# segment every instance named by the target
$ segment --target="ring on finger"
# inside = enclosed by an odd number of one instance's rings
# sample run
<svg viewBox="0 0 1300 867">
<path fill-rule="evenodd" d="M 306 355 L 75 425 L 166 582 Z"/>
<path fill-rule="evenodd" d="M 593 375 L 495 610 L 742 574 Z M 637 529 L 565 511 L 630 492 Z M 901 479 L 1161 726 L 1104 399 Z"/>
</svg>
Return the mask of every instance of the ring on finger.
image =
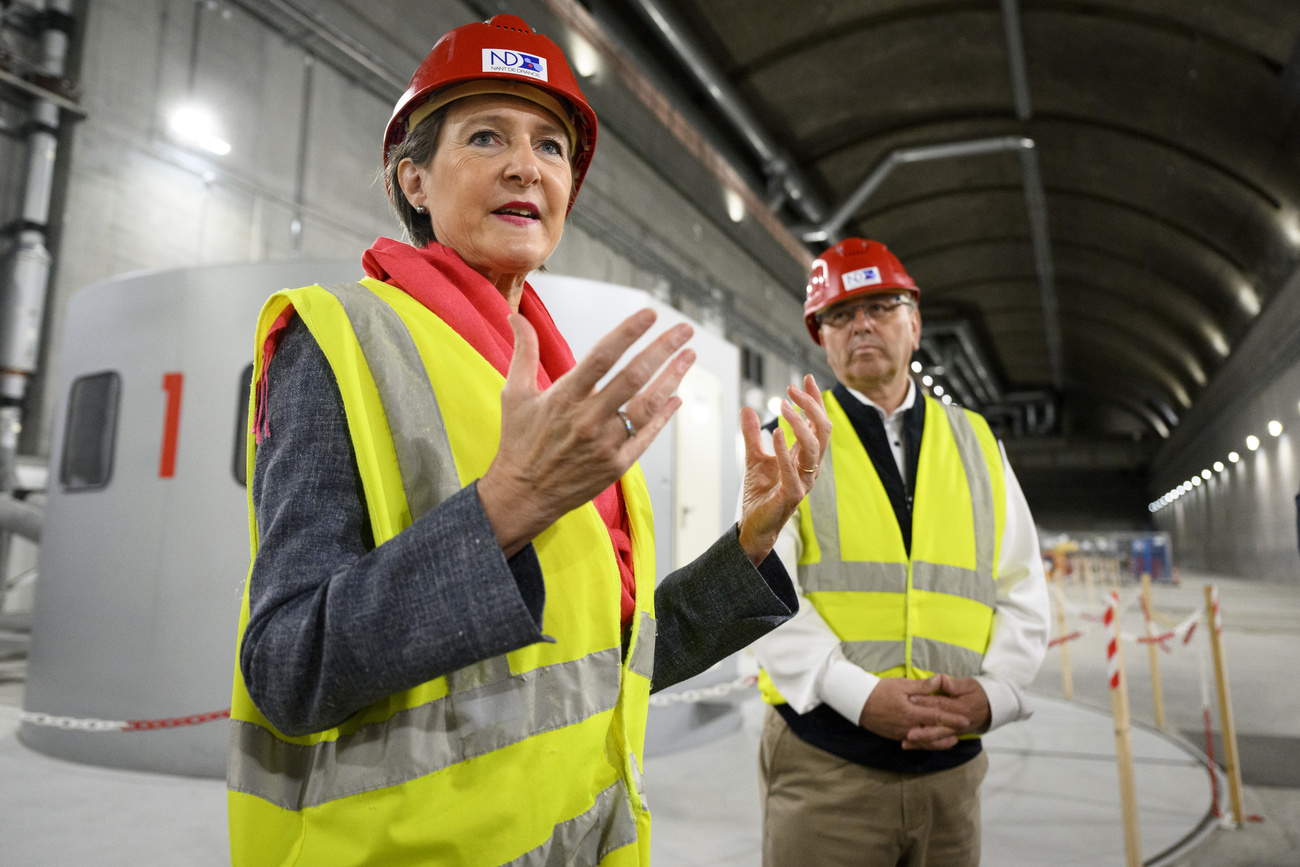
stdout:
<svg viewBox="0 0 1300 867">
<path fill-rule="evenodd" d="M 621 408 L 616 412 L 623 424 L 628 437 L 632 438 L 636 436 L 637 431 L 627 415 Z"/>
<path fill-rule="evenodd" d="M 819 465 L 816 465 L 812 468 L 806 468 L 801 465 L 800 464 L 799 468 L 801 472 L 809 474 L 816 474 L 819 469 Z"/>
</svg>

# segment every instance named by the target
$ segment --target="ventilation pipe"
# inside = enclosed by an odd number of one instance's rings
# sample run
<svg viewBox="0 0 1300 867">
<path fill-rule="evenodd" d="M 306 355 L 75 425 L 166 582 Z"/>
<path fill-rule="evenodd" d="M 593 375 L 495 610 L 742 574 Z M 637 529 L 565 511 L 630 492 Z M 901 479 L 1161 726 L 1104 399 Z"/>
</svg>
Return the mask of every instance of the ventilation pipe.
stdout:
<svg viewBox="0 0 1300 867">
<path fill-rule="evenodd" d="M 683 26 L 661 0 L 631 0 L 633 4 L 659 32 L 675 54 L 759 159 L 774 194 L 768 204 L 775 210 L 780 207 L 780 199 L 787 197 L 802 219 L 812 223 L 820 222 L 825 211 L 808 183 L 794 167 L 773 139 L 752 116 L 742 100 L 730 83 L 705 52 L 694 43 Z"/>
<path fill-rule="evenodd" d="M 46 244 L 60 117 L 59 102 L 42 97 L 35 99 L 28 137 L 28 165 L 25 194 L 17 244 L 12 252 L 0 302 L 0 490 L 11 490 L 15 481 L 15 464 L 23 417 L 23 406 L 31 376 L 36 370 L 52 258 Z M 71 20 L 71 0 L 46 0 L 37 7 L 44 28 L 41 37 L 43 73 L 55 80 L 63 79 Z"/>
</svg>

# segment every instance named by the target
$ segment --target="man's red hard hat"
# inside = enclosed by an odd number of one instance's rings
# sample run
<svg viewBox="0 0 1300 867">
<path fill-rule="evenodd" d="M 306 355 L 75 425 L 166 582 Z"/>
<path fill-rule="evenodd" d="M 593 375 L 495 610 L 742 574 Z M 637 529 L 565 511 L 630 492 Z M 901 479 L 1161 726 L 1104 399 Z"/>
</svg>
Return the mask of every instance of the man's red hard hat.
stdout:
<svg viewBox="0 0 1300 867">
<path fill-rule="evenodd" d="M 484 22 L 472 23 L 454 29 L 443 35 L 414 73 L 407 90 L 397 102 L 384 136 L 383 156 L 386 169 L 390 150 L 407 136 L 407 119 L 422 106 L 435 99 L 450 86 L 477 80 L 499 81 L 508 91 L 511 86 L 531 87 L 557 99 L 562 110 L 570 115 L 559 119 L 572 125 L 575 136 L 572 162 L 573 180 L 569 204 L 570 210 L 590 163 L 596 144 L 598 125 L 595 113 L 584 97 L 561 49 L 549 38 L 536 32 L 519 17 L 501 13 Z"/>
<path fill-rule="evenodd" d="M 821 254 L 813 263 L 808 280 L 805 304 L 805 324 L 815 343 L 821 344 L 817 314 L 832 305 L 851 297 L 888 291 L 897 292 L 905 289 L 919 304 L 920 290 L 899 261 L 882 243 L 858 238 L 849 238 L 835 245 Z"/>
</svg>

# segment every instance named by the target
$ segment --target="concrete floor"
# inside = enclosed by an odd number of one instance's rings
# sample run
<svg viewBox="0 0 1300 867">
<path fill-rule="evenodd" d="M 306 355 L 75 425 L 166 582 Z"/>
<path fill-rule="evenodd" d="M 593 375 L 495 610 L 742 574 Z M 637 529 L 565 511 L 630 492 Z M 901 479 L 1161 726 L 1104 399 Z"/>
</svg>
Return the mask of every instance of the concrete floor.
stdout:
<svg viewBox="0 0 1300 867">
<path fill-rule="evenodd" d="M 1202 743 L 1200 690 L 1195 655 L 1183 650 L 1161 658 L 1169 732 L 1152 731 L 1146 654 L 1127 646 L 1143 855 L 1147 862 L 1184 867 L 1275 867 L 1300 865 L 1300 784 L 1290 774 L 1300 775 L 1300 687 L 1293 678 L 1294 660 L 1300 657 L 1300 588 L 1216 578 L 1220 585 L 1237 729 L 1242 748 L 1246 813 L 1263 819 L 1229 831 L 1204 822 L 1210 803 L 1208 775 L 1191 754 Z M 1075 691 L 1073 703 L 1062 700 L 1059 653 L 1053 650 L 1035 685 L 1036 717 L 989 736 L 990 772 L 984 788 L 984 863 L 994 866 L 1121 863 L 1123 848 L 1102 636 L 1096 631 L 1070 645 Z M 16 724 L 0 718 L 0 861 L 7 867 L 54 864 L 136 865 L 226 865 L 224 789 L 221 782 L 136 773 L 74 764 L 31 752 L 15 739 Z M 652 849 L 656 865 L 758 865 L 758 819 L 755 758 L 762 706 L 751 698 L 742 703 L 741 728 L 709 744 L 647 761 L 649 797 L 657 818 Z M 1202 577 L 1185 577 L 1181 587 L 1156 587 L 1156 609 L 1178 619 L 1200 604 Z M 20 706 L 22 689 L 11 668 L 0 669 L 0 706 Z M 1132 613 L 1124 623 L 1129 632 L 1140 631 L 1140 617 Z M 1252 785 L 1252 779 L 1264 779 L 1286 785 Z"/>
</svg>

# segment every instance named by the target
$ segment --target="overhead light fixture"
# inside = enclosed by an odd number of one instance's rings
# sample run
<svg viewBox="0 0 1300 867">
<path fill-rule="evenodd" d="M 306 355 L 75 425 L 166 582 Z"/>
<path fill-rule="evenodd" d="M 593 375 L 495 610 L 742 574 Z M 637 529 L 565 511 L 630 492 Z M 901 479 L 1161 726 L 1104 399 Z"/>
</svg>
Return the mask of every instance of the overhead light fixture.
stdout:
<svg viewBox="0 0 1300 867">
<path fill-rule="evenodd" d="M 1225 470 L 1225 466 L 1222 461 L 1215 461 L 1213 465 L 1214 471 L 1220 473 Z"/>
<path fill-rule="evenodd" d="M 767 401 L 767 408 L 772 415 L 779 416 L 781 412 L 781 398 L 774 396 Z"/>
<path fill-rule="evenodd" d="M 1212 472 L 1208 469 L 1203 469 L 1201 473 L 1201 477 L 1206 480 L 1210 480 L 1212 477 Z"/>
<path fill-rule="evenodd" d="M 941 385 L 935 384 L 932 390 L 936 396 L 943 396 L 944 390 Z"/>
<path fill-rule="evenodd" d="M 572 37 L 571 46 L 569 57 L 573 65 L 574 70 L 583 78 L 592 78 L 598 75 L 602 70 L 603 64 L 599 52 L 585 39 L 575 33 Z"/>
<path fill-rule="evenodd" d="M 232 146 L 219 136 L 215 116 L 207 109 L 192 104 L 182 106 L 172 113 L 169 123 L 169 130 L 176 139 L 182 143 L 200 148 L 218 156 L 224 156 L 230 152 Z"/>
<path fill-rule="evenodd" d="M 1199 486 L 1203 483 L 1200 477 L 1194 477 L 1190 480 L 1194 486 Z"/>
<path fill-rule="evenodd" d="M 1256 290 L 1248 284 L 1243 283 L 1238 287 L 1237 294 L 1238 300 L 1243 310 L 1251 317 L 1257 316 L 1261 309 L 1261 304 Z"/>
<path fill-rule="evenodd" d="M 933 384 L 933 378 L 927 374 L 922 377 L 923 386 L 924 385 L 928 387 Z"/>
<path fill-rule="evenodd" d="M 952 399 L 950 395 L 945 394 L 941 397 L 943 405 L 951 405 Z"/>
<path fill-rule="evenodd" d="M 1278 438 L 1283 432 L 1283 426 L 1279 421 L 1273 420 L 1268 423 L 1268 430 L 1271 435 Z"/>
<path fill-rule="evenodd" d="M 1234 451 L 1229 453 L 1228 458 L 1231 463 L 1236 463 L 1241 459 L 1238 453 Z"/>
<path fill-rule="evenodd" d="M 1254 451 L 1258 449 L 1261 441 L 1253 435 L 1249 435 L 1246 439 L 1246 445 L 1249 450 Z"/>
<path fill-rule="evenodd" d="M 915 360 L 911 362 L 911 370 L 916 373 L 920 373 L 923 368 L 920 362 Z"/>
<path fill-rule="evenodd" d="M 1284 235 L 1291 244 L 1296 247 L 1300 247 L 1300 216 L 1294 208 L 1288 208 L 1283 209 L 1280 218 L 1280 226 Z"/>
<path fill-rule="evenodd" d="M 733 189 L 727 188 L 724 193 L 726 208 L 729 218 L 734 222 L 738 223 L 744 220 L 746 213 L 746 207 L 743 197 Z"/>
</svg>

